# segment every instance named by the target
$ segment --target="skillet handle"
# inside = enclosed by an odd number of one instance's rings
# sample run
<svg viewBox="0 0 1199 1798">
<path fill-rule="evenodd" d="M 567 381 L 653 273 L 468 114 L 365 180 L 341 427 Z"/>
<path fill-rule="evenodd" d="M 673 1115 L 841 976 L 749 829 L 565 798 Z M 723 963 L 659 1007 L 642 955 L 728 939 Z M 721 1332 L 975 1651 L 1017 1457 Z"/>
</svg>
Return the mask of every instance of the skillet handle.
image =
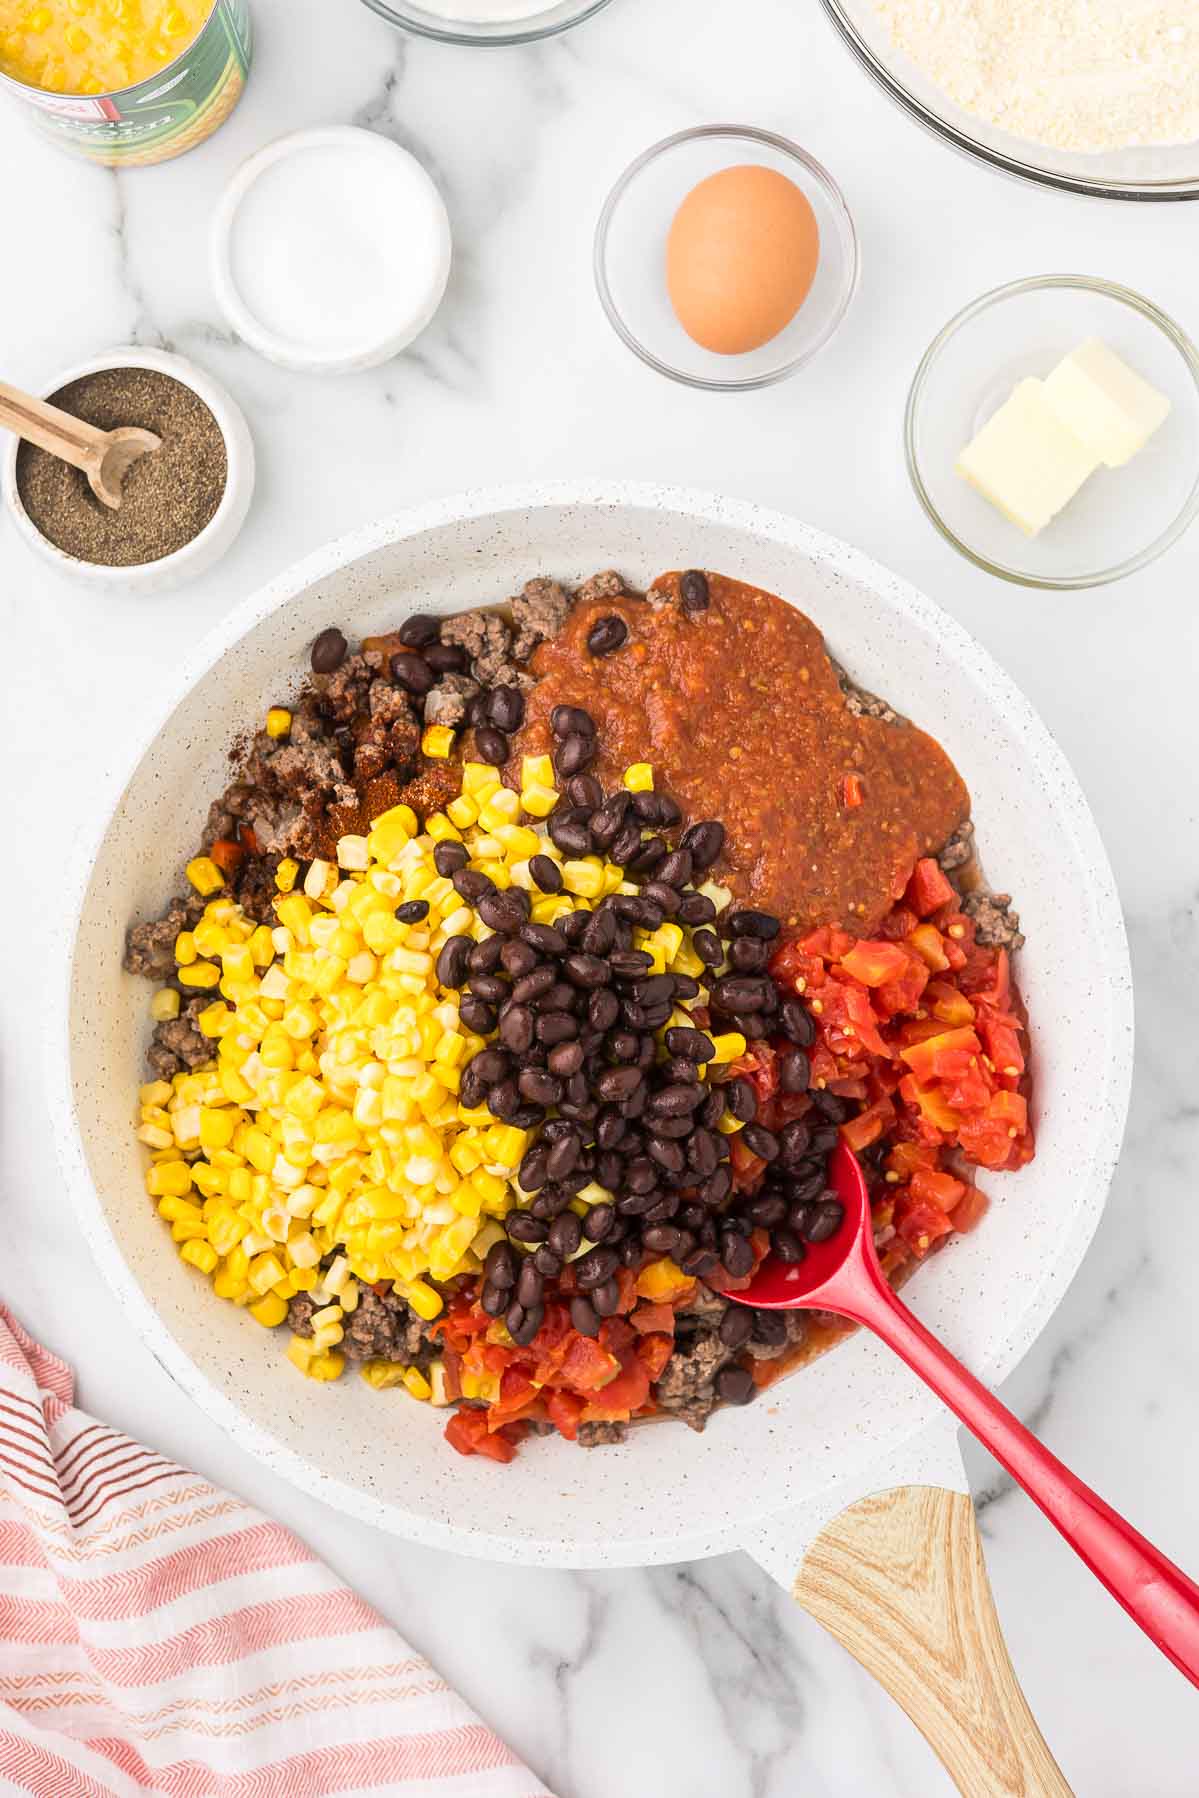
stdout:
<svg viewBox="0 0 1199 1798">
<path fill-rule="evenodd" d="M 931 1486 L 897 1486 L 859 1500 L 828 1521 L 808 1546 L 792 1589 L 797 1602 L 830 1631 L 899 1703 L 920 1730 L 966 1798 L 1072 1798 L 1070 1789 L 1043 1739 L 1019 1685 L 1004 1642 L 983 1559 L 973 1505 L 968 1495 Z"/>
</svg>

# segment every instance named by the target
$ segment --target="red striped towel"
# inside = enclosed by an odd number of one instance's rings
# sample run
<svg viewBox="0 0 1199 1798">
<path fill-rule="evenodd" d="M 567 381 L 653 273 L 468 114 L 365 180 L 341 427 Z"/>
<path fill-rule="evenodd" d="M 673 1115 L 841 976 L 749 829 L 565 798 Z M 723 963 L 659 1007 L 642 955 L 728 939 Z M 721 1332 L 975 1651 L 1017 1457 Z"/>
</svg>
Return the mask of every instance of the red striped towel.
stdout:
<svg viewBox="0 0 1199 1798">
<path fill-rule="evenodd" d="M 405 1798 L 551 1798 L 546 1789 L 375 1611 L 346 1587 L 286 1528 L 74 1408 L 72 1371 L 36 1344 L 0 1306 L 0 1789 L 50 1798 L 328 1798 L 347 1792 L 396 1793 Z"/>
</svg>

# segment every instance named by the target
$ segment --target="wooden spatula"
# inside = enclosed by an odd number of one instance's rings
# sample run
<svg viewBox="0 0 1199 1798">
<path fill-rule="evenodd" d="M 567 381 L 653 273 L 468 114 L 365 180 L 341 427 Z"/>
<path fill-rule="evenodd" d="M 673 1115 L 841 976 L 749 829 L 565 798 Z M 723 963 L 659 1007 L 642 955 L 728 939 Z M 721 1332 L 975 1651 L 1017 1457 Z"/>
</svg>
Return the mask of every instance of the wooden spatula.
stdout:
<svg viewBox="0 0 1199 1798">
<path fill-rule="evenodd" d="M 83 471 L 96 498 L 110 509 L 120 509 L 124 478 L 130 466 L 143 454 L 161 448 L 161 439 L 151 431 L 133 426 L 104 431 L 48 403 L 0 381 L 0 425 Z"/>
</svg>

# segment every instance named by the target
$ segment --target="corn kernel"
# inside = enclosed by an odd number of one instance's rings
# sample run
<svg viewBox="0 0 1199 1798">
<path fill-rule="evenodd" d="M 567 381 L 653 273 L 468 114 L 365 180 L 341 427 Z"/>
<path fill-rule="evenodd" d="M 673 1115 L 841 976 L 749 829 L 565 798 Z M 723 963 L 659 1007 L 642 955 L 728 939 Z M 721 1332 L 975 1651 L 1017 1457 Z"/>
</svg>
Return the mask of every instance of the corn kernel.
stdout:
<svg viewBox="0 0 1199 1798">
<path fill-rule="evenodd" d="M 268 736 L 274 739 L 279 739 L 288 735 L 292 727 L 292 712 L 286 708 L 280 707 L 273 707 L 268 710 L 266 717 L 266 731 Z"/>
<path fill-rule="evenodd" d="M 438 1293 L 424 1281 L 414 1280 L 406 1286 L 403 1295 L 409 1305 L 421 1317 L 427 1321 L 431 1321 L 439 1315 L 443 1308 L 443 1301 Z"/>
<path fill-rule="evenodd" d="M 178 1017 L 181 1007 L 181 997 L 175 988 L 161 988 L 152 995 L 150 1006 L 150 1015 L 155 1022 L 169 1021 Z"/>
<path fill-rule="evenodd" d="M 401 1364 L 380 1360 L 372 1360 L 360 1364 L 359 1371 L 362 1378 L 375 1390 L 386 1390 L 406 1382 L 407 1369 Z"/>
<path fill-rule="evenodd" d="M 550 783 L 532 782 L 523 785 L 520 796 L 522 806 L 527 814 L 537 817 L 547 817 L 558 803 L 559 793 Z"/>
<path fill-rule="evenodd" d="M 293 891 L 299 871 L 299 863 L 292 858 L 288 857 L 281 860 L 276 869 L 274 878 L 277 891 L 285 895 Z"/>
<path fill-rule="evenodd" d="M 182 931 L 176 936 L 173 953 L 177 966 L 185 966 L 195 962 L 198 955 L 194 934 L 190 931 Z"/>
<path fill-rule="evenodd" d="M 210 1274 L 215 1270 L 218 1260 L 217 1251 L 206 1241 L 195 1239 L 182 1242 L 179 1249 L 179 1257 L 205 1274 Z"/>
<path fill-rule="evenodd" d="M 182 985 L 199 989 L 211 989 L 219 984 L 221 977 L 221 970 L 215 963 L 204 961 L 196 961 L 179 969 L 177 977 Z"/>
<path fill-rule="evenodd" d="M 432 1397 L 432 1386 L 416 1366 L 409 1366 L 403 1372 L 402 1383 L 410 1394 L 416 1399 L 427 1402 Z"/>
<path fill-rule="evenodd" d="M 746 1039 L 740 1032 L 729 1032 L 712 1036 L 715 1053 L 712 1061 L 717 1065 L 726 1064 L 736 1060 L 746 1052 Z"/>
<path fill-rule="evenodd" d="M 195 890 L 203 897 L 207 897 L 216 892 L 225 885 L 224 876 L 214 860 L 208 856 L 198 856 L 188 862 L 185 870 L 187 878 Z"/>
<path fill-rule="evenodd" d="M 627 768 L 623 777 L 623 785 L 630 792 L 654 791 L 653 769 L 649 763 L 636 763 Z"/>
<path fill-rule="evenodd" d="M 442 725 L 431 725 L 424 730 L 421 740 L 421 748 L 424 755 L 431 759 L 447 760 L 454 746 L 454 732 L 450 727 Z"/>
<path fill-rule="evenodd" d="M 273 1328 L 284 1322 L 287 1316 L 288 1308 L 286 1301 L 272 1292 L 267 1292 L 263 1297 L 252 1303 L 247 1307 L 251 1316 L 260 1324 L 268 1328 Z"/>
</svg>

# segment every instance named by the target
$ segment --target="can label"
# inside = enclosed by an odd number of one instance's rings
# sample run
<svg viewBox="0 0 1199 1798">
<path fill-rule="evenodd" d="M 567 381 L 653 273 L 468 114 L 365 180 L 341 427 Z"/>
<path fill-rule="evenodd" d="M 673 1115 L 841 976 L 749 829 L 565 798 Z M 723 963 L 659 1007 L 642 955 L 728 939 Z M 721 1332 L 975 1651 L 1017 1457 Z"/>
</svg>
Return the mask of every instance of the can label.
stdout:
<svg viewBox="0 0 1199 1798">
<path fill-rule="evenodd" d="M 0 86 L 24 98 L 41 128 L 63 147 L 99 163 L 121 167 L 151 164 L 179 156 L 211 136 L 232 112 L 244 88 L 252 53 L 252 28 L 246 0 L 216 0 L 205 26 L 179 58 L 142 82 L 115 94 L 92 97 L 55 95 L 0 76 Z"/>
</svg>

